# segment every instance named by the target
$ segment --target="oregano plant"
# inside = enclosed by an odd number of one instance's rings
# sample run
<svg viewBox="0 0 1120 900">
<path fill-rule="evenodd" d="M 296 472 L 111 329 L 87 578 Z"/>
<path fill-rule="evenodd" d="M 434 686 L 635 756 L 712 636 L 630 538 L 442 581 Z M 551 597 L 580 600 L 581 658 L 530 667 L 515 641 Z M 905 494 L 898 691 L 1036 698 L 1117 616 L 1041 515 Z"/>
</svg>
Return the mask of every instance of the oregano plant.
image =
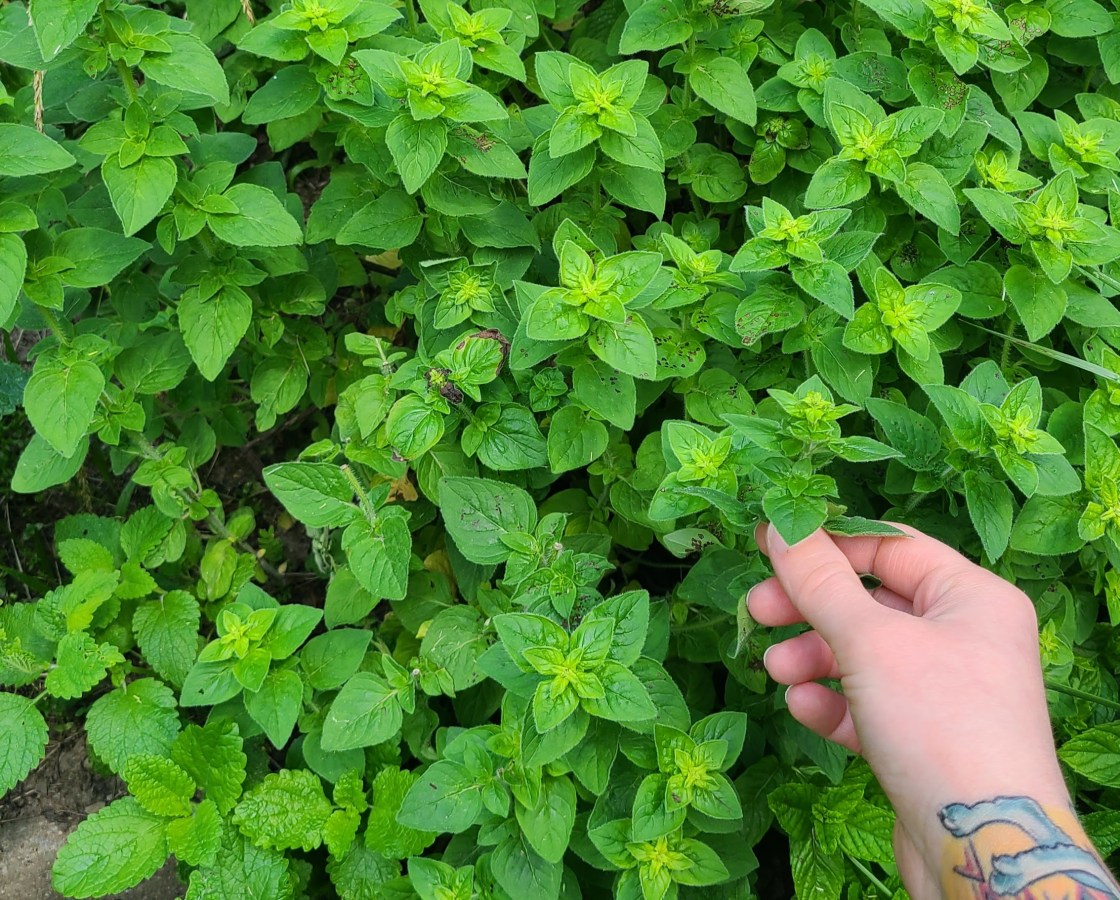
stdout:
<svg viewBox="0 0 1120 900">
<path fill-rule="evenodd" d="M 1120 6 L 1095 0 L 592 0 L 13 0 L 0 6 L 0 453 L 7 536 L 0 560 L 0 807 L 65 732 L 81 732 L 95 771 L 116 780 L 118 798 L 83 818 L 56 854 L 52 884 L 65 897 L 116 895 L 172 865 L 188 900 L 228 898 L 383 900 L 664 900 L 904 895 L 892 854 L 893 813 L 865 763 L 795 725 L 760 662 L 767 647 L 799 628 L 756 628 L 744 598 L 769 573 L 753 534 L 768 521 L 792 544 L 816 531 L 899 539 L 898 521 L 932 533 L 1012 580 L 1034 599 L 1059 752 L 1101 852 L 1116 851 L 1120 829 L 1120 642 Z"/>
</svg>

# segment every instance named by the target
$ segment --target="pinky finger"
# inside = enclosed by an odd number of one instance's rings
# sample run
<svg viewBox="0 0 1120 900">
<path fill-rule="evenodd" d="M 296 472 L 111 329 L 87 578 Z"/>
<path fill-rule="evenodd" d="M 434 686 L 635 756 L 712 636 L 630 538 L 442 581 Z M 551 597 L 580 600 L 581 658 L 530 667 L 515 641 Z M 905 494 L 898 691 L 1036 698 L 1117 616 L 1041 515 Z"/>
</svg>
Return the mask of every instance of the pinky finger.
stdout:
<svg viewBox="0 0 1120 900">
<path fill-rule="evenodd" d="M 856 753 L 860 752 L 859 740 L 852 720 L 847 700 L 839 693 L 821 684 L 814 682 L 804 682 L 790 687 L 786 694 L 786 702 L 792 716 L 803 725 L 820 736 L 836 743 Z"/>
</svg>

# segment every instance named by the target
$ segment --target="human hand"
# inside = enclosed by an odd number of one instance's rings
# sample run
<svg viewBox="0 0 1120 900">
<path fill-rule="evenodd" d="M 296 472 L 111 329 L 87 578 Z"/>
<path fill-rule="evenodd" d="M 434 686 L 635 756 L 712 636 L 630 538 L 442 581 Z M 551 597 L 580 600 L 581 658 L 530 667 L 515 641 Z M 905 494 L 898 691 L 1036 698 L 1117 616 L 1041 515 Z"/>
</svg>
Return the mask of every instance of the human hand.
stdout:
<svg viewBox="0 0 1120 900">
<path fill-rule="evenodd" d="M 1028 795 L 1044 806 L 1069 806 L 1068 794 L 1059 769 L 1049 720 L 1038 647 L 1037 619 L 1030 599 L 1017 588 L 936 540 L 902 525 L 909 538 L 831 537 L 819 531 L 790 549 L 770 525 L 757 531 L 759 548 L 769 557 L 777 575 L 751 590 L 748 610 L 761 625 L 778 626 L 807 622 L 813 629 L 769 648 L 763 662 L 774 680 L 791 686 L 786 697 L 791 715 L 814 732 L 865 756 L 897 812 L 896 853 L 903 878 L 915 898 L 940 896 L 940 866 L 945 838 L 937 813 L 948 804 L 1006 795 Z M 874 575 L 883 585 L 869 592 L 859 580 L 862 574 Z M 840 678 L 842 694 L 818 682 Z"/>
</svg>

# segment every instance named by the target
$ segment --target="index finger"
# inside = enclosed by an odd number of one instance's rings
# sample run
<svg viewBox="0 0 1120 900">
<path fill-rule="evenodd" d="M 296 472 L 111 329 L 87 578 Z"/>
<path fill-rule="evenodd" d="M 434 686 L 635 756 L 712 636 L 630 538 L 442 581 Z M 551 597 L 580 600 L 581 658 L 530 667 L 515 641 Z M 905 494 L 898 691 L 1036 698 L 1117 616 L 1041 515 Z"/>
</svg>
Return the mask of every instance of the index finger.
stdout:
<svg viewBox="0 0 1120 900">
<path fill-rule="evenodd" d="M 765 538 L 758 542 L 770 559 L 777 578 L 790 600 L 808 623 L 817 631 L 839 656 L 843 654 L 848 637 L 862 633 L 869 620 L 892 612 L 878 603 L 864 587 L 851 563 L 830 536 L 820 529 L 790 548 L 771 524 L 765 528 Z"/>
<path fill-rule="evenodd" d="M 832 541 L 848 560 L 855 573 L 873 575 L 889 590 L 914 602 L 916 615 L 921 616 L 938 601 L 952 598 L 954 592 L 967 586 L 969 590 L 975 591 L 975 578 L 980 575 L 992 579 L 999 578 L 949 546 L 907 525 L 896 523 L 888 523 L 904 532 L 908 537 L 833 537 Z M 759 548 L 768 555 L 766 529 L 759 529 Z"/>
</svg>

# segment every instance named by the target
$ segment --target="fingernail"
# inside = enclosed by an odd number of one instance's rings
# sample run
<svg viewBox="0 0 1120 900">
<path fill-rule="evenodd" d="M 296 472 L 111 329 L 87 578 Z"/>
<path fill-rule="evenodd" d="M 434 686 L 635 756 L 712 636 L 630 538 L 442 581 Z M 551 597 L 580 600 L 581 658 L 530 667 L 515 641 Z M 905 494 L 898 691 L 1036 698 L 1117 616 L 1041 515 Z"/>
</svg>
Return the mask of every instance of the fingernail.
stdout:
<svg viewBox="0 0 1120 900">
<path fill-rule="evenodd" d="M 767 669 L 767 661 L 769 656 L 774 649 L 778 645 L 774 644 L 770 644 L 764 651 L 762 658 L 763 667 Z"/>
<path fill-rule="evenodd" d="M 783 693 L 783 702 L 788 708 L 788 694 L 792 689 L 793 685 L 791 685 L 786 687 L 785 691 Z"/>
<path fill-rule="evenodd" d="M 771 556 L 776 552 L 785 552 L 790 548 L 781 536 L 775 526 L 772 523 L 768 525 L 767 536 L 767 543 Z"/>
</svg>

